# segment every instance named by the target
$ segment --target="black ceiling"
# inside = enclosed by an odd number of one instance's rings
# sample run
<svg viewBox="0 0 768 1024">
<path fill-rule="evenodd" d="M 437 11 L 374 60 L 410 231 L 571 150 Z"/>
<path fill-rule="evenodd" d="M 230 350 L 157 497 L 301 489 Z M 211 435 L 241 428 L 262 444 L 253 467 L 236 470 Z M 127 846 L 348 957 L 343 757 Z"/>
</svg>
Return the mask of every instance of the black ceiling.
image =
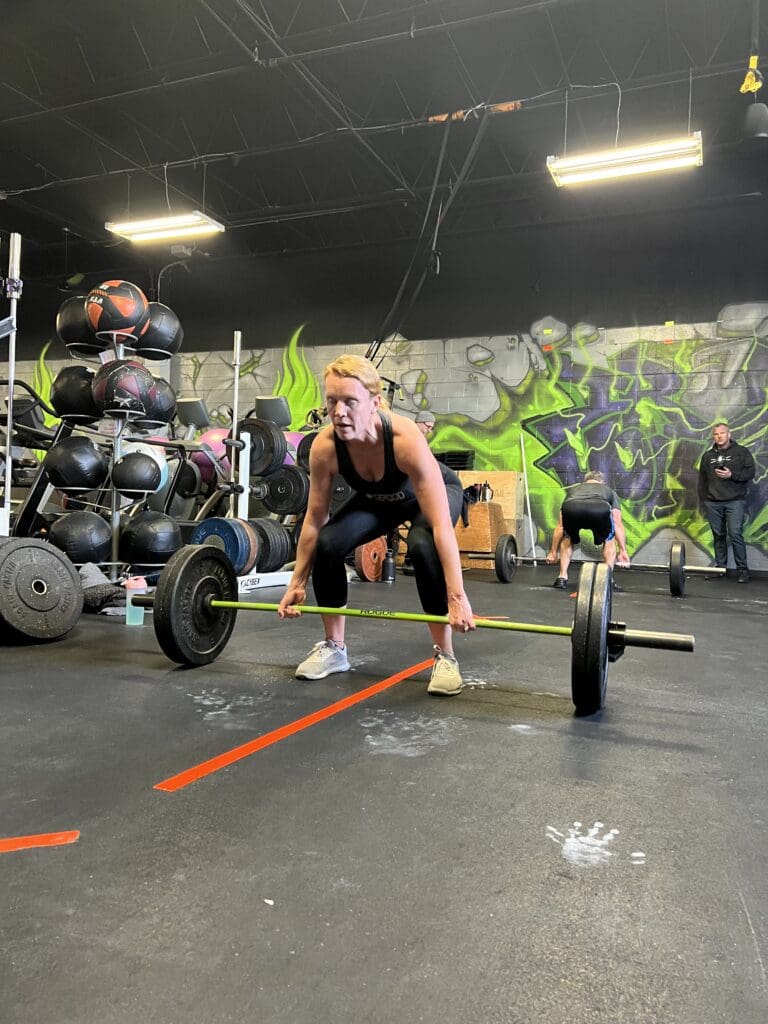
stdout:
<svg viewBox="0 0 768 1024">
<path fill-rule="evenodd" d="M 83 265 L 108 266 L 130 258 L 130 247 L 104 231 L 108 219 L 201 208 L 226 224 L 226 235 L 207 245 L 218 255 L 269 254 L 383 244 L 441 233 L 507 230 L 542 220 L 560 222 L 660 202 L 676 206 L 725 203 L 759 195 L 764 166 L 762 154 L 745 156 L 741 141 L 744 112 L 754 98 L 738 92 L 750 56 L 755 0 L 225 0 L 28 0 L 4 7 L 0 110 L 0 227 L 24 236 L 25 272 L 43 276 Z M 557 192 L 545 170 L 546 155 L 614 145 L 618 113 L 619 142 L 703 130 L 706 167 L 683 182 L 607 190 L 577 195 Z M 467 113 L 448 125 L 428 119 L 460 109 Z M 494 113 L 488 106 L 521 100 L 518 110 Z"/>
</svg>

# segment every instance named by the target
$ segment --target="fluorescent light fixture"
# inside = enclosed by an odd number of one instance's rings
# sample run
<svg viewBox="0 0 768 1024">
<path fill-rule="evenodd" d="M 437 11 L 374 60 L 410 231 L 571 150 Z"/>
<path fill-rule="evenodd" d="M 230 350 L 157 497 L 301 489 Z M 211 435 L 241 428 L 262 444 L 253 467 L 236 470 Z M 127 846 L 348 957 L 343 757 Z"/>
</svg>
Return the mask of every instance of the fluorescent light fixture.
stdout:
<svg viewBox="0 0 768 1024">
<path fill-rule="evenodd" d="M 558 187 L 703 165 L 702 140 L 701 131 L 682 138 L 561 158 L 547 156 L 547 167 L 555 183 Z"/>
<path fill-rule="evenodd" d="M 225 232 L 225 226 L 197 210 L 186 214 L 165 216 L 127 222 L 105 222 L 106 229 L 135 243 L 152 242 L 203 236 Z"/>
</svg>

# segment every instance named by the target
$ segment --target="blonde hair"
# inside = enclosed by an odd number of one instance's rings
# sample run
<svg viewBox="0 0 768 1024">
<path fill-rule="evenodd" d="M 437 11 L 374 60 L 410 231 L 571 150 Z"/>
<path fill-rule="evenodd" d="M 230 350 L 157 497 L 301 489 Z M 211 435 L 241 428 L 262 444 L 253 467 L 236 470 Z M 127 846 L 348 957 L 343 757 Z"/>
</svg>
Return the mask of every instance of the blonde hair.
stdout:
<svg viewBox="0 0 768 1024">
<path fill-rule="evenodd" d="M 356 378 L 372 396 L 380 396 L 382 408 L 388 409 L 389 405 L 382 392 L 382 383 L 378 371 L 371 361 L 363 357 L 351 354 L 343 354 L 328 364 L 323 371 L 323 381 L 331 374 L 346 378 Z"/>
<path fill-rule="evenodd" d="M 606 477 L 600 470 L 591 470 L 586 473 L 584 479 L 585 482 L 597 482 L 602 484 L 606 484 Z"/>
</svg>

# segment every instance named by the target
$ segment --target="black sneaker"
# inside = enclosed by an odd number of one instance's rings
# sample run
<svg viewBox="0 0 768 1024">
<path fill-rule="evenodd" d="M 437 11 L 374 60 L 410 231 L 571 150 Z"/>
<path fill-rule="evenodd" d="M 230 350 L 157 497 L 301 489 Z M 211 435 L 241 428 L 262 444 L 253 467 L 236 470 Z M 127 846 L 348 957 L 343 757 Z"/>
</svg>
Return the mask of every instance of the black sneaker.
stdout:
<svg viewBox="0 0 768 1024">
<path fill-rule="evenodd" d="M 568 588 L 568 583 L 567 578 L 559 577 L 553 582 L 553 587 L 558 589 L 565 590 Z"/>
<path fill-rule="evenodd" d="M 744 569 L 738 570 L 737 583 L 748 583 L 750 580 L 750 576 L 748 570 Z"/>
<path fill-rule="evenodd" d="M 618 593 L 623 593 L 623 587 L 621 586 L 614 580 L 612 582 L 612 586 L 613 592 Z"/>
</svg>

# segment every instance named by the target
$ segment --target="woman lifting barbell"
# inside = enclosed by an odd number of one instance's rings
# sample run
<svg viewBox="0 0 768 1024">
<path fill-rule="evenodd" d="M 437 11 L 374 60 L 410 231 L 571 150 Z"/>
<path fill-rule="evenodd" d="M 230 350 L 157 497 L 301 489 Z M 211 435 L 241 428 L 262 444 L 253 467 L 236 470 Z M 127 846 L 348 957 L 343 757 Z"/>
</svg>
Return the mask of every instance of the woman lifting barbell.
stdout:
<svg viewBox="0 0 768 1024">
<path fill-rule="evenodd" d="M 387 410 L 377 369 L 368 359 L 346 354 L 331 362 L 324 371 L 326 404 L 331 423 L 319 432 L 310 450 L 310 492 L 293 574 L 277 611 L 281 618 L 299 616 L 296 606 L 304 603 L 310 571 L 317 601 L 322 606 L 344 608 L 347 598 L 346 556 L 358 546 L 386 533 L 408 519 L 412 522 L 407 542 L 422 607 L 427 614 L 448 615 L 448 624 L 429 623 L 435 658 L 428 693 L 454 696 L 461 691 L 462 681 L 452 644 L 452 631 L 465 633 L 476 629 L 471 606 L 464 590 L 459 551 L 454 528 L 462 511 L 463 487 L 457 475 L 434 458 L 421 432 L 411 419 Z M 314 679 L 349 670 L 343 616 L 323 615 L 326 638 L 317 643 L 295 671 L 296 678 Z M 339 473 L 357 493 L 331 517 L 329 513 L 333 479 Z"/>
</svg>

